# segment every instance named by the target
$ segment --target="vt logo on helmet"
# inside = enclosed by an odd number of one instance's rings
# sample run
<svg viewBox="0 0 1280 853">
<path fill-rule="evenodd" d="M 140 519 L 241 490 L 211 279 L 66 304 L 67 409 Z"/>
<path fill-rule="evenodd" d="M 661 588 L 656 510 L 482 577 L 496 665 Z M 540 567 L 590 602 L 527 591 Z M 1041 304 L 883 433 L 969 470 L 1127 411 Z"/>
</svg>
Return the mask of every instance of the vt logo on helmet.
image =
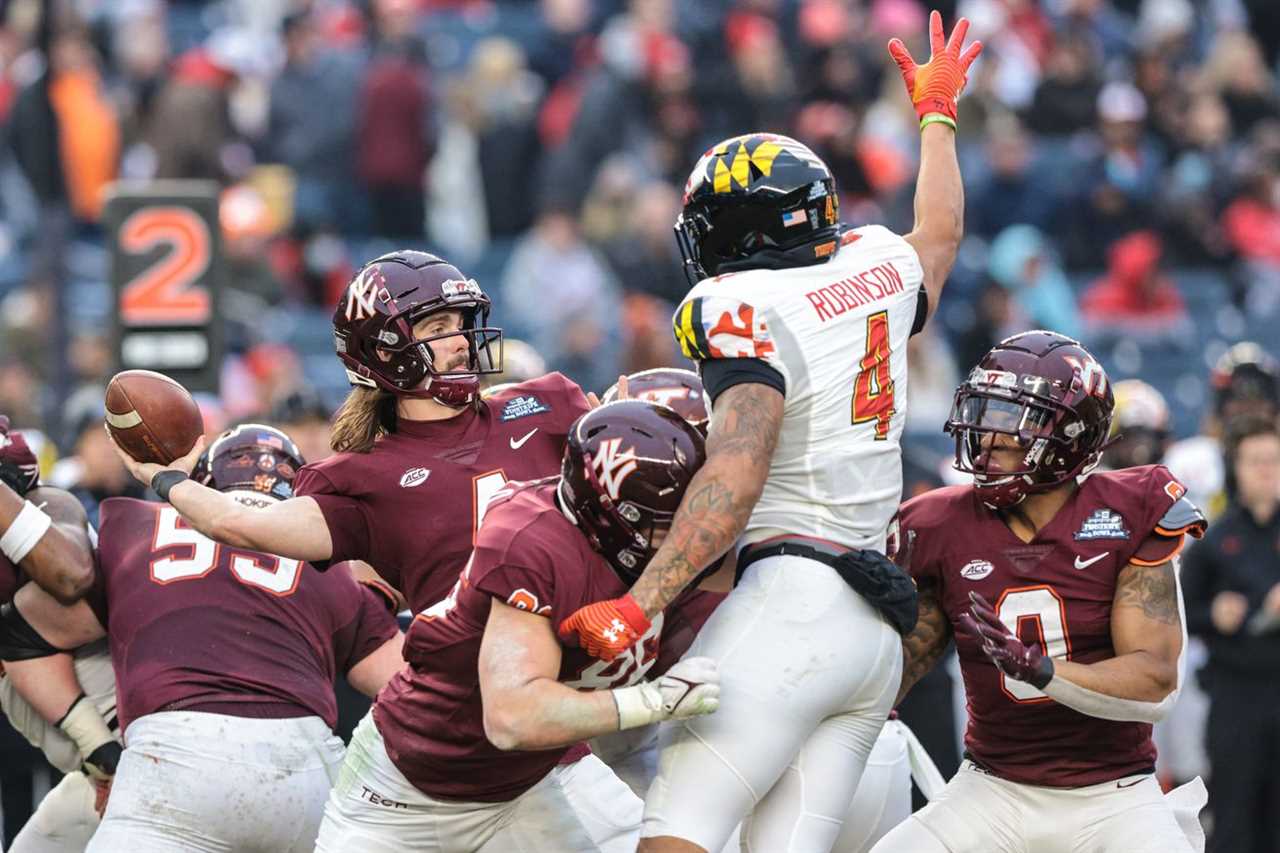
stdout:
<svg viewBox="0 0 1280 853">
<path fill-rule="evenodd" d="M 839 249 L 838 200 L 831 171 L 809 148 L 789 137 L 765 133 L 754 133 L 727 139 L 705 152 L 686 182 L 682 212 L 674 226 L 690 284 L 728 271 L 757 267 L 776 269 L 809 265 L 826 261 Z"/>
<path fill-rule="evenodd" d="M 1031 331 L 1007 338 L 987 353 L 957 390 L 952 412 L 943 430 L 956 438 L 955 468 L 973 475 L 978 494 L 989 507 L 1000 508 L 1017 504 L 1029 494 L 1047 491 L 1095 468 L 1107 443 L 1114 406 L 1113 392 L 1104 369 L 1077 341 L 1050 331 Z M 1001 465 L 995 457 L 1011 451 L 1022 454 L 1019 465 Z"/>
<path fill-rule="evenodd" d="M 705 400 L 705 391 L 700 378 L 696 372 L 681 368 L 660 367 L 633 373 L 627 376 L 629 398 L 645 400 L 672 408 L 694 426 L 705 437 L 708 429 L 709 417 Z M 617 399 L 618 387 L 615 383 L 602 396 L 602 402 L 609 403 Z"/>
<path fill-rule="evenodd" d="M 703 436 L 671 408 L 640 400 L 623 400 L 602 405 L 579 418 L 570 430 L 563 459 L 558 494 L 560 505 L 614 570 L 626 583 L 634 582 L 657 549 L 660 534 L 667 532 L 690 480 L 705 460 Z"/>
<path fill-rule="evenodd" d="M 333 317 L 336 352 L 346 368 L 350 384 L 378 387 L 400 396 L 433 398 L 448 405 L 461 406 L 478 398 L 479 375 L 502 372 L 502 330 L 486 326 L 491 302 L 477 283 L 440 258 L 425 252 L 401 251 L 375 258 L 358 271 L 338 304 Z M 429 316 L 452 309 L 461 313 L 460 327 L 417 338 L 413 327 Z M 459 336 L 465 340 L 465 357 L 458 364 L 449 356 L 448 341 Z"/>
</svg>

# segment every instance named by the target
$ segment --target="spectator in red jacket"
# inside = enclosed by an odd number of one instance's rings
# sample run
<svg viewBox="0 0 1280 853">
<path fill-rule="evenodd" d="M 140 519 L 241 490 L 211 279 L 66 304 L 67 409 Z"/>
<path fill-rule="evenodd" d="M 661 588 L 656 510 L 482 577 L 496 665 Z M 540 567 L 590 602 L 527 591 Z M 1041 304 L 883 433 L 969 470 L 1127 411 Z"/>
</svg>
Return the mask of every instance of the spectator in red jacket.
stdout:
<svg viewBox="0 0 1280 853">
<path fill-rule="evenodd" d="M 1109 252 L 1107 272 L 1087 289 L 1080 301 L 1087 325 L 1095 329 L 1119 331 L 1126 333 L 1162 333 L 1186 322 L 1187 314 L 1184 302 L 1175 284 L 1159 270 L 1163 249 L 1160 238 L 1152 231 L 1136 231 L 1122 238 L 1113 244 Z"/>
</svg>

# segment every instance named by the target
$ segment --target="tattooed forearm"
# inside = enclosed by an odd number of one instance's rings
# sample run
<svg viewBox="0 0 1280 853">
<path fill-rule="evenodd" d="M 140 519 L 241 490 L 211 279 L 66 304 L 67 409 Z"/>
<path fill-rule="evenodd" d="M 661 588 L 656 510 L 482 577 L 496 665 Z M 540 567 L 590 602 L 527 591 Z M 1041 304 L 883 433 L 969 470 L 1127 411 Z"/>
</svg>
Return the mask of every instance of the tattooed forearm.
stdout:
<svg viewBox="0 0 1280 853">
<path fill-rule="evenodd" d="M 1169 625 L 1177 625 L 1180 620 L 1177 596 L 1175 570 L 1172 560 L 1155 566 L 1144 566 L 1131 563 L 1122 570 L 1118 578 L 1114 602 L 1115 607 L 1140 607 L 1147 618 Z"/>
<path fill-rule="evenodd" d="M 904 657 L 902 682 L 894 704 L 899 704 L 912 687 L 933 667 L 945 651 L 951 639 L 952 631 L 949 621 L 941 606 L 936 587 L 920 590 L 918 598 L 919 616 L 916 626 L 910 634 L 903 638 L 902 643 Z"/>
<path fill-rule="evenodd" d="M 784 397 L 774 389 L 760 384 L 742 384 L 725 391 L 716 402 L 707 445 L 707 461 L 690 483 L 666 540 L 631 591 L 632 596 L 650 618 L 663 609 L 708 565 L 731 547 L 743 530 L 765 483 L 782 418 Z"/>
</svg>

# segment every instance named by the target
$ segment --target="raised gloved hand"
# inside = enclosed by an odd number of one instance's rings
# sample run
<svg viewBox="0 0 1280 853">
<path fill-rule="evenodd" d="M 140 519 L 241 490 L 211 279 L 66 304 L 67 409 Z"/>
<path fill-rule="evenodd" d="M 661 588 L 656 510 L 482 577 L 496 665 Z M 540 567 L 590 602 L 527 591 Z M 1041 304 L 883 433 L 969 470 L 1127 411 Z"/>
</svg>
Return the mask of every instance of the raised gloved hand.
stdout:
<svg viewBox="0 0 1280 853">
<path fill-rule="evenodd" d="M 618 712 L 620 730 L 633 728 L 671 719 L 682 719 L 714 713 L 718 708 L 720 690 L 718 668 L 715 660 L 705 657 L 694 657 L 681 660 L 657 680 L 612 690 Z"/>
<path fill-rule="evenodd" d="M 1038 645 L 1028 646 L 1011 633 L 985 598 L 974 592 L 969 593 L 971 603 L 968 613 L 961 615 L 961 621 L 967 631 L 979 639 L 984 653 L 1009 678 L 1031 684 L 1042 690 L 1054 676 L 1053 660 L 1043 654 Z"/>
<path fill-rule="evenodd" d="M 929 21 L 931 56 L 928 62 L 918 66 L 901 40 L 897 38 L 889 40 L 888 50 L 901 71 L 909 95 L 921 121 L 921 128 L 932 122 L 943 122 L 955 129 L 957 116 L 957 101 L 967 81 L 967 71 L 983 48 L 982 42 L 975 41 L 962 51 L 963 42 L 969 27 L 969 21 L 962 17 L 956 22 L 950 41 L 945 41 L 941 16 L 936 10 L 931 13 Z"/>
<path fill-rule="evenodd" d="M 60 729 L 76 743 L 83 760 L 82 771 L 94 781 L 101 781 L 114 777 L 123 749 L 97 710 L 85 695 L 81 694 L 57 723 Z"/>
<path fill-rule="evenodd" d="M 593 657 L 609 662 L 634 645 L 651 627 L 650 621 L 629 593 L 622 597 L 593 603 L 579 609 L 561 622 L 557 633 L 563 642 L 577 644 Z"/>
<path fill-rule="evenodd" d="M 37 459 L 24 438 L 20 433 L 10 432 L 10 419 L 6 416 L 0 414 L 0 481 L 11 488 L 21 497 L 37 485 L 39 478 L 39 467 Z"/>
</svg>

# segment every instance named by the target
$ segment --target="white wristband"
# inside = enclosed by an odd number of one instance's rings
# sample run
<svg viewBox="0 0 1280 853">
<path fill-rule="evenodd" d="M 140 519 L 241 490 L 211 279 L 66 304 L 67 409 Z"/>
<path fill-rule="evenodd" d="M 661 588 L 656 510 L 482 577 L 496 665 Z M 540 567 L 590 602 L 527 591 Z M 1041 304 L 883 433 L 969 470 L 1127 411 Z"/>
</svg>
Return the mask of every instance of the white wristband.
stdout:
<svg viewBox="0 0 1280 853">
<path fill-rule="evenodd" d="M 24 506 L 0 538 L 0 551 L 15 565 L 19 564 L 31 551 L 52 525 L 52 518 L 29 501 L 25 501 Z"/>
<path fill-rule="evenodd" d="M 616 706 L 619 719 L 619 731 L 643 726 L 660 721 L 664 717 L 661 691 L 651 682 L 643 682 L 630 687 L 615 689 L 611 691 Z"/>
</svg>

